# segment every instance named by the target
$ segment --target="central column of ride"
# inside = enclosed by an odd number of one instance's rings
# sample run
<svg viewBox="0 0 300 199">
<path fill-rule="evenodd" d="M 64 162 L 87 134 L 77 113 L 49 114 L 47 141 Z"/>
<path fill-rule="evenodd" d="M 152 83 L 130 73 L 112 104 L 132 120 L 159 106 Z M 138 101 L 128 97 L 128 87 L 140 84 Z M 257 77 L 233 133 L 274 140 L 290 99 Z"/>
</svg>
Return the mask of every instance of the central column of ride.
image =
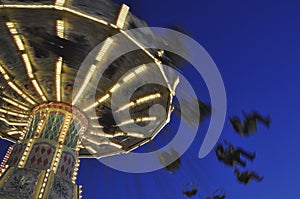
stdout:
<svg viewBox="0 0 300 199">
<path fill-rule="evenodd" d="M 0 198 L 49 198 L 53 199 L 66 198 L 80 198 L 80 190 L 79 186 L 75 184 L 79 163 L 78 152 L 80 148 L 79 133 L 86 130 L 88 122 L 84 114 L 77 109 L 66 104 L 62 103 L 51 102 L 34 108 L 28 122 L 28 127 L 24 129 L 25 133 L 23 138 L 13 146 L 10 157 L 7 163 L 8 167 L 2 175 L 0 182 Z"/>
</svg>

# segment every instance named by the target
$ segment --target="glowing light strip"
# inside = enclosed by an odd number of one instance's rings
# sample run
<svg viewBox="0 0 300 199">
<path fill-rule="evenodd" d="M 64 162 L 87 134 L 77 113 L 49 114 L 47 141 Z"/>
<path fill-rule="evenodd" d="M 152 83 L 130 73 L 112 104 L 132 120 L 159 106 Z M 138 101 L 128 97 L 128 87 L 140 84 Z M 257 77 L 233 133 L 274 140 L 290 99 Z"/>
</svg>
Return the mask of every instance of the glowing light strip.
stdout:
<svg viewBox="0 0 300 199">
<path fill-rule="evenodd" d="M 125 22 L 127 16 L 129 11 L 129 7 L 127 5 L 123 4 L 119 13 L 117 20 L 116 25 L 119 29 L 123 29 Z"/>
<path fill-rule="evenodd" d="M 109 98 L 111 96 L 108 94 L 106 94 L 93 104 L 89 106 L 83 110 L 85 112 L 89 110 L 90 110 L 90 109 L 95 107 Z"/>
<path fill-rule="evenodd" d="M 19 113 L 15 112 L 1 108 L 0 107 L 0 112 L 6 114 L 18 117 L 26 118 L 29 116 L 21 113 Z"/>
<path fill-rule="evenodd" d="M 23 132 L 21 131 L 11 131 L 6 133 L 9 135 L 21 134 L 22 136 Z"/>
<path fill-rule="evenodd" d="M 134 102 L 130 102 L 130 103 L 124 105 L 115 112 L 119 112 L 129 108 L 135 105 L 135 103 Z"/>
<path fill-rule="evenodd" d="M 91 130 L 90 134 L 102 137 L 111 138 L 122 136 L 127 136 L 139 138 L 144 138 L 145 136 L 143 134 L 135 132 L 119 132 L 112 134 L 108 134 L 101 132 L 92 132 Z"/>
<path fill-rule="evenodd" d="M 27 73 L 30 79 L 38 93 L 41 97 L 43 101 L 47 101 L 47 100 L 42 91 L 39 85 L 35 79 L 33 73 L 32 65 L 31 65 L 29 57 L 27 53 L 23 53 L 22 56 L 23 61 L 25 65 Z M 18 32 L 16 28 L 15 29 L 15 24 L 12 22 L 7 22 L 6 25 L 10 31 L 20 51 L 24 51 L 25 49 L 24 45 L 19 35 L 15 35 L 19 33 Z"/>
<path fill-rule="evenodd" d="M 23 53 L 25 54 L 22 54 L 22 58 L 24 62 L 27 72 L 28 75 L 33 85 L 37 91 L 38 93 L 41 97 L 43 101 L 47 101 L 47 100 L 43 92 L 42 91 L 40 86 L 36 80 L 33 74 L 32 66 L 31 64 L 27 53 Z"/>
<path fill-rule="evenodd" d="M 21 8 L 28 9 L 53 9 L 60 10 L 64 11 L 69 12 L 87 19 L 100 23 L 104 25 L 109 25 L 117 29 L 117 28 L 114 24 L 110 24 L 107 22 L 101 19 L 94 17 L 88 15 L 78 11 L 68 8 L 57 5 L 24 5 L 18 4 L 20 5 L 0 5 L 0 8 L 18 8 L 23 9 Z"/>
<path fill-rule="evenodd" d="M 122 146 L 118 144 L 112 142 L 108 140 L 100 141 L 95 140 L 90 138 L 86 138 L 85 140 L 96 145 L 108 145 L 113 146 L 120 149 L 121 147 L 122 149 Z"/>
<path fill-rule="evenodd" d="M 15 122 L 9 121 L 2 117 L 0 117 L 0 120 L 5 122 L 7 124 L 13 126 L 27 126 L 27 122 Z M 18 131 L 18 134 L 20 132 L 23 133 L 21 131 Z M 12 135 L 14 134 L 10 134 L 8 133 L 6 134 Z M 17 133 L 13 133 L 16 134 L 17 134 Z"/>
<path fill-rule="evenodd" d="M 47 169 L 45 176 L 43 180 L 42 186 L 39 193 L 38 199 L 42 199 L 43 197 L 44 192 L 46 188 L 47 183 L 49 175 L 50 175 L 50 169 Z"/>
<path fill-rule="evenodd" d="M 13 35 L 13 37 L 19 50 L 21 51 L 25 50 L 24 44 L 23 43 L 19 35 Z M 11 30 L 12 35 L 13 34 L 14 30 L 13 32 Z"/>
<path fill-rule="evenodd" d="M 84 91 L 93 75 L 94 72 L 97 68 L 97 66 L 93 64 L 90 68 L 86 76 L 82 85 L 77 94 L 74 98 L 72 104 L 73 105 L 75 105 L 78 100 Z M 99 61 L 100 61 L 107 52 L 109 48 L 113 42 L 113 39 L 109 38 L 107 38 L 104 43 L 97 56 L 96 55 L 96 60 Z"/>
<path fill-rule="evenodd" d="M 110 90 L 111 93 L 115 92 L 119 87 L 120 89 L 120 84 L 118 83 L 116 83 Z"/>
<path fill-rule="evenodd" d="M 77 159 L 76 161 L 74 170 L 72 178 L 72 183 L 75 184 L 76 182 L 78 171 L 80 163 L 80 159 Z"/>
<path fill-rule="evenodd" d="M 101 61 L 104 56 L 107 52 L 109 48 L 112 44 L 113 43 L 113 39 L 109 37 L 104 41 L 104 43 L 96 57 L 97 62 L 98 61 Z"/>
<path fill-rule="evenodd" d="M 62 63 L 62 57 L 59 57 L 56 63 L 55 79 L 56 81 L 56 99 L 59 103 L 61 100 L 61 79 Z"/>
<path fill-rule="evenodd" d="M 0 72 L 4 78 L 8 83 L 8 85 L 22 97 L 27 101 L 33 105 L 37 104 L 31 99 L 21 90 L 11 81 L 10 82 L 10 78 L 6 72 L 3 66 L 0 63 Z"/>
<path fill-rule="evenodd" d="M 18 166 L 19 168 L 23 168 L 24 165 L 23 165 L 29 154 L 30 149 L 33 141 L 33 139 L 30 139 L 28 142 L 23 154 L 23 156 L 22 156 Z"/>
<path fill-rule="evenodd" d="M 22 54 L 22 58 L 24 62 L 27 72 L 27 73 L 29 77 L 30 78 L 34 78 L 32 67 L 32 66 L 31 64 L 27 53 L 23 53 L 25 54 Z"/>
<path fill-rule="evenodd" d="M 61 144 L 60 144 L 57 151 L 55 152 L 57 152 L 55 156 L 55 160 L 52 167 L 52 171 L 55 173 L 56 173 L 59 161 L 60 161 L 61 153 L 62 153 L 62 149 L 63 145 Z"/>
<path fill-rule="evenodd" d="M 80 97 L 84 91 L 84 90 L 87 86 L 89 82 L 92 77 L 93 74 L 96 69 L 97 66 L 93 64 L 93 66 L 92 64 L 87 74 L 81 87 L 79 91 L 73 100 L 72 105 L 76 104 L 77 101 Z"/>
<path fill-rule="evenodd" d="M 133 72 L 129 74 L 123 78 L 123 80 L 124 82 L 128 82 L 136 76 Z"/>
<path fill-rule="evenodd" d="M 21 131 L 11 131 L 7 132 L 8 135 L 12 135 L 21 134 L 22 136 L 23 132 Z"/>
<path fill-rule="evenodd" d="M 155 94 L 154 94 L 140 98 L 136 100 L 136 103 L 139 104 L 152 100 L 156 99 L 161 97 L 161 94 L 159 93 Z"/>
<path fill-rule="evenodd" d="M 21 51 L 25 50 L 25 48 L 20 36 L 19 36 L 17 31 L 15 27 L 14 28 L 14 23 L 10 22 L 6 22 L 6 25 L 8 28 L 13 37 L 16 44 L 19 50 Z"/>
<path fill-rule="evenodd" d="M 22 105 L 19 103 L 10 99 L 5 97 L 1 97 L 4 101 L 8 103 L 21 109 L 26 110 L 28 111 L 30 109 L 26 107 L 27 106 Z"/>
<path fill-rule="evenodd" d="M 115 112 L 119 112 L 131 107 L 135 106 L 136 104 L 140 104 L 154 99 L 159 98 L 161 97 L 160 93 L 155 93 L 157 94 L 152 94 L 138 99 L 137 98 L 136 103 L 132 102 L 129 103 L 124 105 Z"/>
<path fill-rule="evenodd" d="M 27 101 L 33 105 L 37 105 L 35 104 L 37 103 L 30 98 L 20 89 L 12 82 L 10 82 L 12 81 L 8 82 L 8 85 L 14 90 L 22 97 Z"/>
<path fill-rule="evenodd" d="M 154 121 L 158 118 L 156 117 L 139 117 L 141 118 L 132 119 L 124 121 L 119 124 L 115 125 L 118 126 L 123 126 L 129 124 L 131 124 L 137 122 L 153 121 Z"/>
<path fill-rule="evenodd" d="M 58 37 L 63 38 L 64 38 L 64 21 L 62 20 L 57 20 L 56 23 L 56 33 Z"/>
</svg>

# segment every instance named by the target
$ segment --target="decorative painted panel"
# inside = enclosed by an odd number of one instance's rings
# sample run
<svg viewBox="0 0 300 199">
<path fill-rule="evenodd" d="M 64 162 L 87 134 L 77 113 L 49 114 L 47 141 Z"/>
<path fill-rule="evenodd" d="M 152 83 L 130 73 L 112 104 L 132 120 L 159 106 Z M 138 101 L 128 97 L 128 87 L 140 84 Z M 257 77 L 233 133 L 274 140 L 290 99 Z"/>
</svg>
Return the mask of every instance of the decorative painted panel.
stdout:
<svg viewBox="0 0 300 199">
<path fill-rule="evenodd" d="M 55 147 L 52 146 L 47 143 L 36 143 L 38 144 L 34 144 L 31 151 L 26 163 L 25 168 L 30 168 L 42 170 L 46 170 L 46 169 L 50 168 L 53 157 L 55 151 Z"/>
<path fill-rule="evenodd" d="M 53 140 L 58 140 L 58 138 L 62 125 L 64 121 L 64 116 L 59 113 L 55 112 L 51 112 L 49 116 L 46 124 L 42 134 L 41 137 Z"/>
<path fill-rule="evenodd" d="M 26 145 L 19 144 L 15 144 L 13 148 L 12 154 L 11 154 L 7 164 L 11 166 L 17 166 L 20 159 L 22 155 L 23 154 L 26 147 Z"/>
<path fill-rule="evenodd" d="M 78 134 L 80 126 L 79 128 L 78 124 L 74 121 L 72 121 L 70 125 L 69 129 L 67 133 L 67 136 L 65 141 L 65 145 L 66 145 L 71 148 L 74 149 L 76 148 L 76 145 L 78 140 L 79 134 Z"/>
<path fill-rule="evenodd" d="M 12 198 L 19 199 L 32 198 L 32 195 L 34 191 L 36 182 L 38 178 L 39 173 L 40 172 L 31 170 L 23 169 L 15 169 L 10 175 L 7 180 L 1 188 L 0 186 L 0 198 Z"/>
<path fill-rule="evenodd" d="M 55 176 L 54 181 L 54 182 L 52 185 L 49 197 L 49 199 L 73 199 L 74 197 L 74 185 L 71 183 L 58 176 Z"/>
<path fill-rule="evenodd" d="M 57 170 L 57 174 L 61 177 L 67 180 L 71 180 L 73 173 L 74 168 L 76 161 L 75 157 L 70 153 L 64 152 L 63 152 L 61 156 L 60 162 Z"/>
</svg>

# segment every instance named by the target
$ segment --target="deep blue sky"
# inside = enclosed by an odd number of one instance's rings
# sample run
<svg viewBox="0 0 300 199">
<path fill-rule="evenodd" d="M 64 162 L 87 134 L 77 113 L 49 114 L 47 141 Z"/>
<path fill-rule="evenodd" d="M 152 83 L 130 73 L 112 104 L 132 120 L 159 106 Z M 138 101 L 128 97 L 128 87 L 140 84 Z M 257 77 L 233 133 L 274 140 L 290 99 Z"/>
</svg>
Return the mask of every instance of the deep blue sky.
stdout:
<svg viewBox="0 0 300 199">
<path fill-rule="evenodd" d="M 295 199 L 299 198 L 300 184 L 298 180 L 300 176 L 300 160 L 297 152 L 300 135 L 297 126 L 300 113 L 299 85 L 300 61 L 300 1 L 255 0 L 249 1 L 233 1 L 201 0 L 179 1 L 163 0 L 139 1 L 129 0 L 125 1 L 117 0 L 129 5 L 136 16 L 147 21 L 150 26 L 163 27 L 173 24 L 179 24 L 186 29 L 188 33 L 206 49 L 217 65 L 223 78 L 227 94 L 228 116 L 235 115 L 241 116 L 241 111 L 249 112 L 255 109 L 264 114 L 272 114 L 272 124 L 269 130 L 260 125 L 258 133 L 248 138 L 242 138 L 234 134 L 227 119 L 220 140 L 226 139 L 237 146 L 241 146 L 250 151 L 256 151 L 257 157 L 254 162 L 249 164 L 249 168 L 255 170 L 265 177 L 264 181 L 260 183 L 254 182 L 247 186 L 238 184 L 234 178 L 232 169 L 223 165 L 216 160 L 214 153 L 210 153 L 205 159 L 200 160 L 197 156 L 201 141 L 201 134 L 182 158 L 182 167 L 179 172 L 173 175 L 163 170 L 145 174 L 129 174 L 116 171 L 103 165 L 95 160 L 82 160 L 78 183 L 84 186 L 83 192 L 84 198 L 93 199 L 103 198 L 112 199 L 118 198 L 125 199 L 166 199 L 170 197 L 174 199 L 184 198 L 182 194 L 182 184 L 190 181 L 197 180 L 199 187 L 199 195 L 203 197 L 222 187 L 230 199 L 280 199 L 284 198 Z M 198 80 L 191 75 L 192 82 L 196 82 L 195 87 L 203 88 L 197 84 Z M 203 89 L 203 99 L 208 100 L 207 91 Z M 205 122 L 199 133 L 205 130 L 209 121 Z M 5 144 L 1 146 L 1 151 L 7 148 Z"/>
</svg>

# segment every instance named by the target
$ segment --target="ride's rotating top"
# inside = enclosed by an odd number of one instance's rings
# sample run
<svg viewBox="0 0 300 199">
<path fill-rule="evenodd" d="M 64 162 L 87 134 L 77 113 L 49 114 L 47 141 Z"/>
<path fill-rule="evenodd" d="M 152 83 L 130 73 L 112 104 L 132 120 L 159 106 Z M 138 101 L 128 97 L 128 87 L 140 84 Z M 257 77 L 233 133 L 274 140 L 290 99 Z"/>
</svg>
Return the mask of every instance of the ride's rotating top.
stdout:
<svg viewBox="0 0 300 199">
<path fill-rule="evenodd" d="M 81 157 L 102 157 L 130 151 L 153 139 L 162 128 L 168 123 L 172 108 L 172 102 L 176 86 L 179 80 L 176 74 L 161 64 L 169 64 L 160 60 L 162 50 L 145 48 L 143 43 L 150 43 L 154 37 L 150 30 L 146 29 L 137 30 L 132 34 L 126 31 L 134 28 L 147 27 L 146 23 L 138 19 L 130 13 L 128 6 L 115 4 L 108 0 L 89 1 L 71 0 L 12 1 L 2 0 L 0 7 L 0 73 L 1 103 L 0 114 L 0 137 L 18 143 L 24 143 L 25 150 L 28 145 L 38 139 L 69 148 Z M 126 45 L 131 45 L 135 48 L 116 57 L 116 51 L 123 46 L 124 39 Z M 158 40 L 168 45 L 168 38 Z M 153 77 L 148 81 L 144 81 L 148 77 Z M 171 56 L 166 60 L 173 60 Z M 20 160 L 15 160 L 20 164 Z"/>
</svg>

